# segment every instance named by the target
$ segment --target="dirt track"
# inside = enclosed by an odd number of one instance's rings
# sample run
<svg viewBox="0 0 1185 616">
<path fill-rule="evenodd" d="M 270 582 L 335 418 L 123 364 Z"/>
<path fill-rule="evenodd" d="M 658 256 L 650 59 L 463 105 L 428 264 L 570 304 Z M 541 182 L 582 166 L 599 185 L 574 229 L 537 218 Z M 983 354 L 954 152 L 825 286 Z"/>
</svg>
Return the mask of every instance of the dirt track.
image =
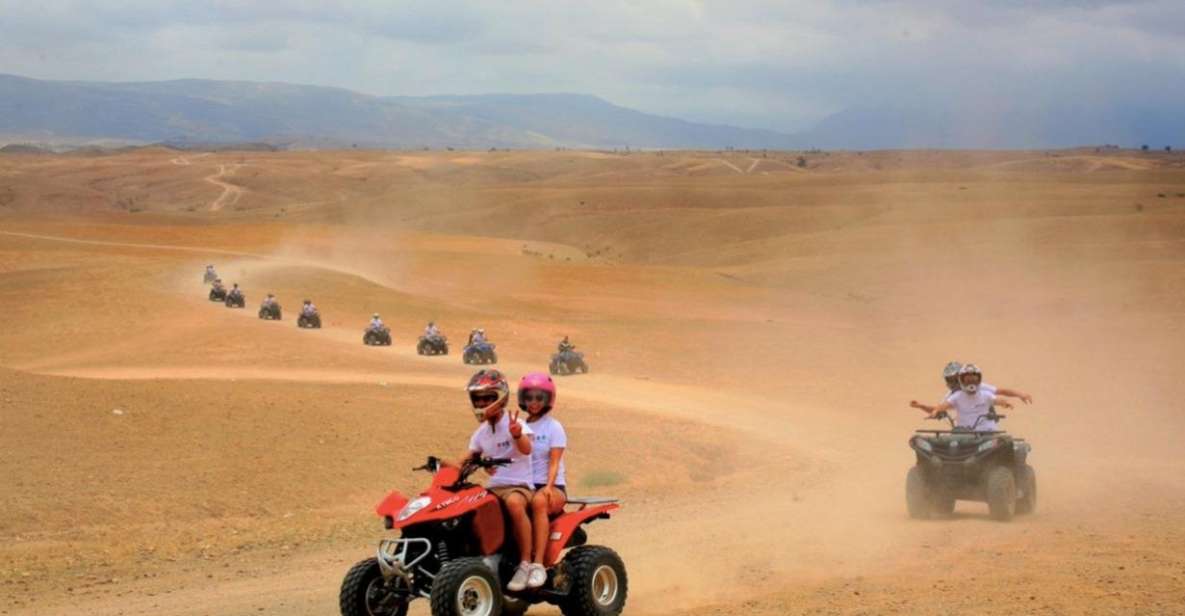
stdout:
<svg viewBox="0 0 1185 616">
<path fill-rule="evenodd" d="M 837 154 L 814 159 L 806 174 L 787 160 L 688 154 L 612 156 L 576 153 L 442 154 L 210 154 L 199 165 L 178 163 L 175 153 L 149 151 L 115 157 L 0 157 L 0 170 L 17 197 L 0 209 L 0 306 L 10 325 L 0 335 L 1 475 L 0 614 L 333 614 L 340 574 L 382 534 L 369 510 L 388 488 L 415 489 L 420 479 L 405 470 L 429 453 L 455 454 L 470 426 L 458 388 L 469 372 L 456 357 L 422 358 L 412 348 L 419 327 L 434 318 L 455 340 L 477 324 L 489 330 L 512 377 L 544 365 L 557 338 L 569 333 L 588 354 L 593 374 L 561 380 L 561 416 L 569 427 L 574 492 L 613 492 L 627 502 L 621 516 L 591 528 L 593 539 L 620 548 L 632 574 L 630 614 L 935 613 L 1185 613 L 1185 459 L 1181 455 L 1180 368 L 1185 352 L 1185 171 L 1180 157 L 1035 153 Z M 991 522 L 983 505 L 961 504 L 954 519 L 921 523 L 906 519 L 902 495 L 909 431 L 922 424 L 904 402 L 938 397 L 941 364 L 953 358 L 980 362 L 994 383 L 1030 390 L 1037 402 L 1013 413 L 1006 426 L 1032 440 L 1041 489 L 1039 512 L 1008 525 Z M 204 300 L 201 265 L 211 261 L 247 291 L 248 310 L 232 311 Z M 242 168 L 236 208 L 209 212 L 208 164 Z M 394 327 L 392 348 L 363 348 L 360 328 L 375 309 Z M 306 295 L 322 308 L 325 330 L 297 331 L 290 316 Z M 253 309 L 266 291 L 278 294 L 289 320 L 261 323 Z M 130 194 L 143 212 L 119 211 Z"/>
</svg>

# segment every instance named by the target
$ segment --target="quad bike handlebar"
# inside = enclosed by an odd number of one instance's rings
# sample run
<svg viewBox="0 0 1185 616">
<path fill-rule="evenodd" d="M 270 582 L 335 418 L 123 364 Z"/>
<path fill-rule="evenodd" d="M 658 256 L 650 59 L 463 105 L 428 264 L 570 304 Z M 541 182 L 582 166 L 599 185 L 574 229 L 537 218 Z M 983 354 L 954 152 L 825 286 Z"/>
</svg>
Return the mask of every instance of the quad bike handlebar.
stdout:
<svg viewBox="0 0 1185 616">
<path fill-rule="evenodd" d="M 927 420 L 947 420 L 953 430 L 965 430 L 971 432 L 975 432 L 982 421 L 998 421 L 1006 418 L 1006 415 L 997 414 L 993 408 L 987 413 L 976 418 L 976 420 L 970 428 L 960 428 L 956 427 L 954 419 L 946 411 L 942 411 L 934 415 L 924 418 Z"/>
<path fill-rule="evenodd" d="M 458 478 L 452 487 L 462 487 L 468 484 L 467 480 L 474 472 L 484 469 L 490 469 L 510 464 L 513 460 L 507 459 L 499 459 L 485 458 L 475 455 L 465 460 L 458 471 Z M 432 473 L 438 472 L 447 463 L 436 456 L 428 456 L 426 463 L 411 470 L 416 471 L 424 471 Z"/>
</svg>

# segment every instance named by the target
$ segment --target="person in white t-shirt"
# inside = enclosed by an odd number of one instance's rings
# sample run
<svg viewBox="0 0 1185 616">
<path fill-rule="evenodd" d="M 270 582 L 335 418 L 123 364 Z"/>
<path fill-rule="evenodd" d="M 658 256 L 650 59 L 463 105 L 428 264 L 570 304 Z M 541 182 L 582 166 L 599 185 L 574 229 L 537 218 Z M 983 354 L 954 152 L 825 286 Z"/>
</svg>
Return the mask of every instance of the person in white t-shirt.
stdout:
<svg viewBox="0 0 1185 616">
<path fill-rule="evenodd" d="M 982 388 L 982 373 L 974 364 L 965 364 L 960 370 L 958 375 L 960 390 L 951 394 L 929 412 L 932 417 L 951 410 L 956 412 L 956 426 L 960 428 L 973 429 L 981 431 L 993 431 L 999 429 L 995 421 L 980 419 L 992 412 L 994 405 L 998 405 L 1004 408 L 1012 408 L 1011 404 L 1005 400 L 998 398 L 996 392 Z"/>
<path fill-rule="evenodd" d="M 945 394 L 945 400 L 961 390 L 959 382 L 959 372 L 963 366 L 960 362 L 952 361 L 945 366 L 943 372 L 943 379 L 949 391 Z M 1000 388 L 988 383 L 981 383 L 978 388 L 998 396 L 1004 396 L 1019 399 L 1026 404 L 1031 404 L 1033 399 L 1031 395 L 1019 390 L 1004 388 Z M 935 407 L 930 405 L 923 404 L 911 399 L 910 406 L 926 412 L 931 413 Z"/>
<path fill-rule="evenodd" d="M 533 432 L 532 459 L 532 476 L 535 492 L 531 505 L 534 533 L 534 556 L 528 577 L 527 588 L 541 587 L 546 581 L 546 570 L 542 563 L 546 552 L 550 525 L 549 516 L 562 512 L 566 503 L 566 476 L 563 456 L 568 443 L 564 427 L 551 414 L 556 398 L 556 386 L 551 377 L 544 372 L 532 372 L 524 376 L 520 381 L 517 392 L 519 409 L 528 412 L 527 424 Z"/>
<path fill-rule="evenodd" d="M 492 469 L 486 488 L 500 498 L 504 504 L 511 523 L 511 527 L 520 555 L 520 563 L 507 586 L 508 590 L 517 592 L 526 588 L 530 571 L 532 548 L 531 522 L 527 512 L 533 497 L 531 457 L 533 431 L 518 416 L 518 410 L 506 411 L 509 394 L 509 385 L 502 373 L 496 370 L 480 370 L 470 379 L 467 389 L 476 419 L 481 423 L 470 438 L 468 450 L 462 460 L 477 457 L 499 460 L 510 460 L 509 464 Z"/>
</svg>

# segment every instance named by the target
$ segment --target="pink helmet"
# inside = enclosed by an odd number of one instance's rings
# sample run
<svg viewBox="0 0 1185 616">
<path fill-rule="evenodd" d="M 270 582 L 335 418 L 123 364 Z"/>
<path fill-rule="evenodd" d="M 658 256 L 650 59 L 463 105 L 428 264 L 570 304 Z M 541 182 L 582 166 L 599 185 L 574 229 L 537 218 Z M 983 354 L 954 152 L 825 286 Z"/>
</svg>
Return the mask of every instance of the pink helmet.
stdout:
<svg viewBox="0 0 1185 616">
<path fill-rule="evenodd" d="M 517 392 L 517 398 L 520 409 L 526 410 L 526 404 L 523 398 L 523 393 L 530 390 L 538 390 L 548 393 L 548 399 L 544 406 L 543 413 L 549 412 L 555 404 L 556 398 L 556 387 L 554 382 L 548 374 L 541 372 L 531 372 L 522 377 L 518 385 Z"/>
</svg>

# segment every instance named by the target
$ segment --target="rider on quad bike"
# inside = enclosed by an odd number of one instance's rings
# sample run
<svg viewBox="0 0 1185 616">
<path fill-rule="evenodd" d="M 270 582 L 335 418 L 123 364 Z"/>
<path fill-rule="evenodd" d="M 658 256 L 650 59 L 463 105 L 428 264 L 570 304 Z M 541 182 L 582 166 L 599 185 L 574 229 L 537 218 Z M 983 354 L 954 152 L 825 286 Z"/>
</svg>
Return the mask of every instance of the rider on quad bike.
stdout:
<svg viewBox="0 0 1185 616">
<path fill-rule="evenodd" d="M 448 348 L 447 339 L 433 321 L 429 321 L 417 345 L 417 352 L 421 355 L 439 355 L 448 353 Z"/>
<path fill-rule="evenodd" d="M 515 574 L 507 585 L 509 591 L 522 591 L 531 582 L 532 588 L 540 586 L 546 581 L 545 571 L 536 576 L 528 558 L 532 551 L 531 522 L 527 512 L 534 495 L 533 491 L 531 457 L 533 432 L 519 417 L 517 409 L 507 414 L 505 410 L 509 399 L 509 385 L 502 373 L 496 370 L 480 370 L 470 379 L 467 390 L 475 417 L 481 424 L 470 437 L 468 454 L 456 465 L 459 469 L 467 458 L 509 459 L 510 463 L 498 469 L 485 486 L 502 500 L 510 519 L 521 560 Z"/>
<path fill-rule="evenodd" d="M 588 373 L 588 366 L 584 359 L 583 353 L 577 352 L 575 345 L 570 342 L 568 336 L 564 336 L 558 347 L 558 351 L 553 355 L 549 364 L 549 372 L 552 374 L 574 374 L 578 372 L 584 373 Z"/>
<path fill-rule="evenodd" d="M 464 348 L 462 354 L 462 362 L 468 364 L 492 364 L 497 363 L 497 355 L 495 351 L 496 346 L 487 340 L 484 329 L 478 328 L 471 331 L 468 344 Z"/>
<path fill-rule="evenodd" d="M 211 283 L 219 278 L 215 271 L 213 264 L 207 264 L 203 279 L 203 283 Z"/>
<path fill-rule="evenodd" d="M 541 585 L 536 576 L 546 579 L 546 572 L 543 565 L 547 541 L 549 517 L 561 513 L 567 501 L 565 464 L 563 458 L 567 443 L 566 433 L 560 422 L 551 415 L 556 399 L 556 385 L 549 375 L 541 372 L 533 372 L 526 375 L 520 380 L 517 391 L 518 407 L 528 413 L 527 425 L 534 433 L 531 458 L 532 462 L 532 481 L 535 492 L 531 504 L 534 533 L 534 556 L 528 581 L 528 588 Z"/>
<path fill-rule="evenodd" d="M 269 293 L 261 304 L 259 311 L 259 318 L 264 319 L 279 320 L 281 317 L 281 308 L 273 294 Z"/>
<path fill-rule="evenodd" d="M 1011 404 L 982 387 L 982 374 L 976 366 L 968 364 L 961 367 L 958 374 L 960 389 L 933 407 L 929 414 L 931 419 L 946 419 L 951 422 L 951 430 L 919 430 L 909 442 L 916 455 L 916 462 L 906 476 L 906 502 L 911 517 L 924 518 L 933 513 L 949 515 L 958 499 L 987 502 L 992 518 L 1006 522 L 1016 513 L 1032 513 L 1036 505 L 1036 479 L 1034 470 L 1027 462 L 1031 447 L 1026 441 L 999 430 L 996 422 L 1005 417 L 995 412 L 995 405 L 1011 409 Z M 958 413 L 953 421 L 949 416 L 950 410 Z"/>
<path fill-rule="evenodd" d="M 543 561 L 544 581 L 538 588 L 525 588 L 531 576 L 522 572 L 532 538 L 507 534 L 508 517 L 502 501 L 490 490 L 467 481 L 475 471 L 485 470 L 493 475 L 491 483 L 499 482 L 517 493 L 531 481 L 530 458 L 521 452 L 532 447 L 528 428 L 510 418 L 504 409 L 509 394 L 505 379 L 495 371 L 481 371 L 469 384 L 473 411 L 481 424 L 459 469 L 432 457 L 419 469 L 433 473 L 432 486 L 413 499 L 392 491 L 375 509 L 387 528 L 399 531 L 399 538 L 381 541 L 376 555 L 356 563 L 344 577 L 339 597 L 342 616 L 406 616 L 410 602 L 421 597 L 429 599 L 431 616 L 521 616 L 533 602 L 557 605 L 566 616 L 616 616 L 622 613 L 628 593 L 627 573 L 619 556 L 611 548 L 589 545 L 584 525 L 608 517 L 620 507 L 615 499 L 571 498 L 567 501 L 578 508 L 558 513 L 550 518 Z M 487 459 L 477 452 L 511 455 L 510 459 Z M 510 433 L 510 426 L 518 426 L 519 436 Z M 492 414 L 501 418 L 491 425 Z"/>
<path fill-rule="evenodd" d="M 962 388 L 959 383 L 959 372 L 963 366 L 961 362 L 951 361 L 944 367 L 943 378 L 948 390 L 944 397 L 947 399 Z M 978 388 L 1000 396 L 1015 398 L 1027 404 L 1031 404 L 1033 400 L 1032 396 L 1019 390 L 1000 387 L 1000 388 L 988 383 L 981 383 Z M 910 402 L 911 407 L 933 414 L 935 406 L 923 404 L 914 400 Z"/>
<path fill-rule="evenodd" d="M 232 288 L 227 293 L 225 301 L 225 305 L 228 307 L 237 307 L 241 308 L 245 306 L 245 298 L 237 283 L 233 283 Z"/>
<path fill-rule="evenodd" d="M 220 278 L 217 278 L 213 281 L 209 296 L 210 301 L 224 301 L 226 297 L 227 292 Z"/>
<path fill-rule="evenodd" d="M 364 344 L 371 345 L 391 345 L 390 330 L 382 321 L 378 312 L 372 314 L 372 319 L 364 331 L 363 340 Z"/>
<path fill-rule="evenodd" d="M 321 322 L 319 312 L 314 304 L 309 299 L 305 299 L 302 306 L 300 314 L 298 318 L 298 326 L 305 328 L 317 328 L 321 327 Z"/>
</svg>

